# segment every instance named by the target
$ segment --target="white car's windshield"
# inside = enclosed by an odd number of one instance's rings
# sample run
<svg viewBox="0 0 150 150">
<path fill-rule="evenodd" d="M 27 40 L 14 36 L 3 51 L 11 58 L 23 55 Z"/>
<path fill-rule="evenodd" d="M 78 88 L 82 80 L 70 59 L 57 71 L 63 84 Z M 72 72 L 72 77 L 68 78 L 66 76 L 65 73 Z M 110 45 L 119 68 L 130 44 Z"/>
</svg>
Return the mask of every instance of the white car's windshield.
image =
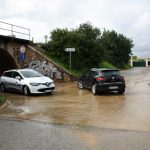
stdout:
<svg viewBox="0 0 150 150">
<path fill-rule="evenodd" d="M 25 71 L 20 71 L 21 74 L 26 78 L 40 77 L 43 77 L 43 75 L 33 70 L 23 70 Z"/>
</svg>

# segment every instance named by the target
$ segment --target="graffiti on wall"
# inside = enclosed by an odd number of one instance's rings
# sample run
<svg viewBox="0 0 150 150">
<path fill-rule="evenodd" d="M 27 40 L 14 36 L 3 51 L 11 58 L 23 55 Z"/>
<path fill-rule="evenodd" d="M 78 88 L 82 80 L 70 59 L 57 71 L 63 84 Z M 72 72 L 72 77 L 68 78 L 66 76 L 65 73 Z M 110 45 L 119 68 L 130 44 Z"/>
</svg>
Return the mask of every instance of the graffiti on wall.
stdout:
<svg viewBox="0 0 150 150">
<path fill-rule="evenodd" d="M 40 61 L 41 60 L 35 60 L 31 61 L 28 65 L 27 68 L 33 69 L 41 73 L 46 76 L 51 77 L 49 78 L 54 78 L 62 80 L 63 78 L 63 73 L 58 70 L 53 64 L 48 62 L 44 60 Z"/>
</svg>

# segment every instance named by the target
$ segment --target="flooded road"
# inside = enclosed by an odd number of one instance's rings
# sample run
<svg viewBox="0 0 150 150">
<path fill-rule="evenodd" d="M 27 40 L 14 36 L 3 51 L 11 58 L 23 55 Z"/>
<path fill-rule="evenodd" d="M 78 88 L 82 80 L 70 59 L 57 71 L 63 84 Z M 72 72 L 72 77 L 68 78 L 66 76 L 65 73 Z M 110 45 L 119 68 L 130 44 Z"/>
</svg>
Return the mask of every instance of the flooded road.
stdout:
<svg viewBox="0 0 150 150">
<path fill-rule="evenodd" d="M 123 71 L 122 73 L 125 77 L 126 81 L 126 91 L 124 95 L 119 95 L 115 93 L 93 96 L 91 91 L 85 89 L 81 90 L 78 89 L 75 83 L 60 83 L 56 84 L 56 91 L 52 95 L 36 96 L 31 96 L 27 97 L 20 94 L 8 93 L 0 93 L 1 95 L 5 95 L 7 97 L 8 105 L 7 107 L 0 110 L 0 116 L 13 117 L 21 119 L 37 120 L 42 121 L 53 123 L 58 123 L 66 125 L 72 125 L 76 128 L 79 126 L 90 126 L 106 128 L 123 129 L 142 131 L 150 131 L 150 68 L 134 68 L 127 71 Z"/>
</svg>

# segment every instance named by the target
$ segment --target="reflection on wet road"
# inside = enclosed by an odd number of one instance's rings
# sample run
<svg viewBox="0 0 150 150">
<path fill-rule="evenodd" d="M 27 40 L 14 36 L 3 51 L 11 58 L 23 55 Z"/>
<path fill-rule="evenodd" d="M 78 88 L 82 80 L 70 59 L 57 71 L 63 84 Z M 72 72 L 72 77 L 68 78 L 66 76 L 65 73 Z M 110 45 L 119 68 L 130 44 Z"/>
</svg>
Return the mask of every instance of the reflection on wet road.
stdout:
<svg viewBox="0 0 150 150">
<path fill-rule="evenodd" d="M 20 94 L 6 93 L 0 93 L 6 96 L 9 102 L 8 106 L 0 111 L 0 115 L 3 116 L 13 117 L 23 119 L 27 119 L 44 121 L 54 123 L 68 124 L 80 126 L 93 126 L 105 128 L 111 128 L 124 129 L 144 131 L 150 131 L 150 72 L 150 68 L 134 68 L 127 71 L 123 71 L 122 73 L 125 77 L 127 85 L 126 91 L 124 95 L 119 95 L 115 93 L 92 96 L 91 91 L 85 90 L 80 90 L 77 88 L 75 83 L 61 83 L 57 84 L 56 91 L 52 95 L 38 96 L 33 96 L 27 97 Z"/>
</svg>

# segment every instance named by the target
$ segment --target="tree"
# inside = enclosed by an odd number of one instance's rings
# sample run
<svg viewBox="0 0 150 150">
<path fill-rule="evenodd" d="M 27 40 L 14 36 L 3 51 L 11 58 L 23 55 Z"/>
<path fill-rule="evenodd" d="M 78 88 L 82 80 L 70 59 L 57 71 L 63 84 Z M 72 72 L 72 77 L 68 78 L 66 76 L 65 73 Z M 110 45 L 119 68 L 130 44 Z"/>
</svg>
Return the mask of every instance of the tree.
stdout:
<svg viewBox="0 0 150 150">
<path fill-rule="evenodd" d="M 105 54 L 105 58 L 107 61 L 120 68 L 124 67 L 127 63 L 128 65 L 129 58 L 130 60 L 130 56 L 132 53 L 131 49 L 133 46 L 133 42 L 132 40 L 127 38 L 123 35 L 122 34 L 118 34 L 114 31 L 108 31 L 104 30 L 104 32 L 101 38 L 101 42 L 104 47 L 106 52 Z"/>
<path fill-rule="evenodd" d="M 65 48 L 75 48 L 75 53 L 72 53 L 72 69 L 79 70 L 84 70 L 93 67 L 98 67 L 100 62 L 103 60 L 105 60 L 117 67 L 123 67 L 128 63 L 130 56 L 132 53 L 131 49 L 133 46 L 133 41 L 130 39 L 125 37 L 124 35 L 116 33 L 115 31 L 108 31 L 104 30 L 102 34 L 100 29 L 96 27 L 94 27 L 89 23 L 85 23 L 80 25 L 78 28 L 72 30 L 64 29 L 56 29 L 51 32 L 51 36 L 50 41 L 49 41 L 43 45 L 43 47 L 49 54 L 50 55 L 58 60 L 64 64 L 69 68 L 69 58 L 68 60 L 69 55 L 66 51 L 65 53 Z"/>
<path fill-rule="evenodd" d="M 45 42 L 46 44 L 48 40 L 48 36 L 46 35 L 44 36 Z"/>
<path fill-rule="evenodd" d="M 48 42 L 49 48 L 48 50 L 51 56 L 52 55 L 54 57 L 60 58 L 61 62 L 65 63 L 68 62 L 67 64 L 69 67 L 68 54 L 68 53 L 63 50 L 66 48 L 72 47 L 76 49 L 76 51 L 73 55 L 72 53 L 72 68 L 75 69 L 82 69 L 86 68 L 93 67 L 93 66 L 98 67 L 99 62 L 102 58 L 102 47 L 99 41 L 100 39 L 101 32 L 100 31 L 98 28 L 94 28 L 91 24 L 84 23 L 86 24 L 81 24 L 78 28 L 74 30 L 62 29 L 57 29 L 52 31 L 51 34 L 51 40 Z"/>
</svg>

